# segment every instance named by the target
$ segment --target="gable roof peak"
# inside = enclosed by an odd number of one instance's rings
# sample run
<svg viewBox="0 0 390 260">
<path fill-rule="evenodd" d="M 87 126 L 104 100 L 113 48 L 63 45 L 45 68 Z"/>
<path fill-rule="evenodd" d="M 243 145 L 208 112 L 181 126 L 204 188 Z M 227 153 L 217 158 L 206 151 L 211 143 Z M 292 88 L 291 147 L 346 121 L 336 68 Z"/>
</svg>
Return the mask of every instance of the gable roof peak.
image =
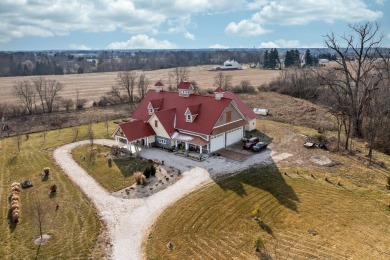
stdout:
<svg viewBox="0 0 390 260">
<path fill-rule="evenodd" d="M 214 93 L 224 93 L 225 92 L 221 87 L 217 87 L 219 88 L 215 89 Z"/>
<path fill-rule="evenodd" d="M 181 81 L 178 86 L 178 89 L 187 89 L 185 90 L 193 89 L 192 83 L 190 82 L 185 81 Z"/>
</svg>

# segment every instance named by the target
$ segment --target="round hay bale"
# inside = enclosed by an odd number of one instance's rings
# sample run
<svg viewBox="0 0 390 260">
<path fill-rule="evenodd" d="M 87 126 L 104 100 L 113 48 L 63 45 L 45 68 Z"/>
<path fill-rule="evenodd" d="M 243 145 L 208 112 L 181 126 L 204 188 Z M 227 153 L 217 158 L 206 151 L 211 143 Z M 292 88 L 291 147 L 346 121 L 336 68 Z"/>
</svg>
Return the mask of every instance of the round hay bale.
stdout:
<svg viewBox="0 0 390 260">
<path fill-rule="evenodd" d="M 11 196 L 11 200 L 19 200 L 19 194 L 17 193 L 12 193 Z"/>
<path fill-rule="evenodd" d="M 16 186 L 14 186 L 11 188 L 11 192 L 15 192 L 19 193 L 21 190 L 21 188 Z"/>
<path fill-rule="evenodd" d="M 16 210 L 12 212 L 12 221 L 16 223 L 19 222 L 20 216 L 20 215 L 19 211 L 16 211 Z"/>
<path fill-rule="evenodd" d="M 21 205 L 15 203 L 10 205 L 12 206 L 10 207 L 12 211 L 19 210 L 20 206 Z"/>
<path fill-rule="evenodd" d="M 15 186 L 19 186 L 20 188 L 20 183 L 16 182 L 15 182 L 11 184 L 11 187 Z"/>
</svg>

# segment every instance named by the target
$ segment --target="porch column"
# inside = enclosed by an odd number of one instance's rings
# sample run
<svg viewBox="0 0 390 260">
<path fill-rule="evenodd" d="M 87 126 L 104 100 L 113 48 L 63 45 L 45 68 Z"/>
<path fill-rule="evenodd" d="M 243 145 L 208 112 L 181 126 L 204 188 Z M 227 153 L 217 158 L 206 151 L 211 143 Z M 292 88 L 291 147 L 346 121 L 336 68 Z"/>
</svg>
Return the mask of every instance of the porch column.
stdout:
<svg viewBox="0 0 390 260">
<path fill-rule="evenodd" d="M 179 141 L 175 140 L 175 147 L 176 151 L 178 147 L 178 142 Z"/>
<path fill-rule="evenodd" d="M 189 143 L 187 142 L 185 142 L 185 150 L 187 155 L 188 155 L 189 145 Z"/>
<path fill-rule="evenodd" d="M 200 154 L 202 154 L 202 145 L 199 146 L 200 150 Z"/>
</svg>

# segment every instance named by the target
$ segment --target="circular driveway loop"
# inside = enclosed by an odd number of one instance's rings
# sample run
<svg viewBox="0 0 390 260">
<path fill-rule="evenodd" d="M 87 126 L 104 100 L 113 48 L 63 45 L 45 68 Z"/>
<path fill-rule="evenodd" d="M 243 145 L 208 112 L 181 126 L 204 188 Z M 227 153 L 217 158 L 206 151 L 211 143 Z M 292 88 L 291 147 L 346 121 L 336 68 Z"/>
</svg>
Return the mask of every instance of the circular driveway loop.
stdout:
<svg viewBox="0 0 390 260">
<path fill-rule="evenodd" d="M 107 226 L 110 241 L 112 245 L 112 254 L 109 258 L 116 259 L 143 259 L 141 247 L 144 236 L 155 220 L 163 210 L 176 201 L 193 190 L 211 181 L 210 173 L 215 174 L 223 171 L 226 166 L 232 171 L 245 168 L 252 164 L 265 163 L 270 163 L 270 153 L 262 153 L 255 155 L 245 163 L 240 163 L 227 165 L 220 159 L 209 158 L 204 164 L 196 162 L 165 152 L 152 149 L 144 149 L 139 154 L 147 159 L 164 158 L 167 165 L 171 165 L 183 171 L 182 178 L 172 185 L 149 197 L 136 199 L 122 199 L 113 196 L 102 187 L 82 168 L 74 161 L 71 155 L 71 150 L 80 145 L 88 144 L 90 140 L 86 140 L 65 145 L 54 150 L 53 156 L 57 163 L 64 171 L 74 183 L 76 183 L 86 195 L 94 204 L 97 209 L 100 216 Z M 114 140 L 94 140 L 94 143 L 104 145 L 112 145 L 116 142 Z M 209 172 L 205 170 L 205 166 L 209 166 Z"/>
</svg>

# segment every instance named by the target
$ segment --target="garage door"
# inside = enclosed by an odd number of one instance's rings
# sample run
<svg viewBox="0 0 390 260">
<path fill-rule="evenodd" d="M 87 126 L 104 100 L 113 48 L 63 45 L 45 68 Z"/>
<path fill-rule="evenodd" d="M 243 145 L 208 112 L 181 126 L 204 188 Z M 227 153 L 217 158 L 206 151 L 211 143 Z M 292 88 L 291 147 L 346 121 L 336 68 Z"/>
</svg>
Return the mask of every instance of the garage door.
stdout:
<svg viewBox="0 0 390 260">
<path fill-rule="evenodd" d="M 241 140 L 243 136 L 243 131 L 241 126 L 240 128 L 234 129 L 226 132 L 226 146 L 230 145 L 237 142 Z"/>
<path fill-rule="evenodd" d="M 216 136 L 212 136 L 210 139 L 210 152 L 213 152 L 220 149 L 225 147 L 225 133 L 217 135 Z"/>
</svg>

